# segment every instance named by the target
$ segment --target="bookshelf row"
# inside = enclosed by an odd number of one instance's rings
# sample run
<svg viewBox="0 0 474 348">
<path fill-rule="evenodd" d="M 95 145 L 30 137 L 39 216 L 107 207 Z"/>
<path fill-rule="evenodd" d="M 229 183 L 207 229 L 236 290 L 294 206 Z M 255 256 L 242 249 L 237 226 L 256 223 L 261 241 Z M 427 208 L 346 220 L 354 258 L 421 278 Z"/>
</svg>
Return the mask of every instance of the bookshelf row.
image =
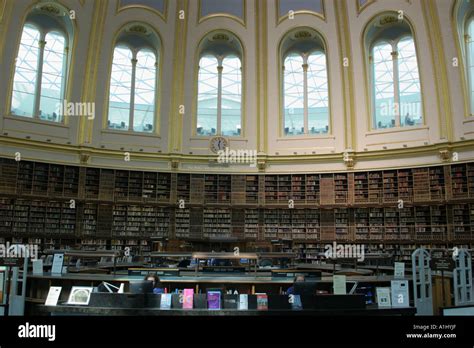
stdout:
<svg viewBox="0 0 474 348">
<path fill-rule="evenodd" d="M 387 243 L 381 244 L 364 244 L 363 246 L 365 255 L 372 254 L 387 254 L 391 255 L 394 261 L 402 261 L 410 264 L 412 259 L 412 254 L 417 248 L 434 249 L 451 249 L 455 246 L 459 248 L 468 249 L 472 249 L 474 245 L 473 243 L 457 243 L 433 242 L 428 244 L 424 243 L 416 243 L 394 244 Z M 287 252 L 294 252 L 297 256 L 297 261 L 301 262 L 314 263 L 320 261 L 327 260 L 324 254 L 327 249 L 327 244 L 323 243 L 307 242 L 294 242 L 283 247 L 282 251 Z"/>
<path fill-rule="evenodd" d="M 348 173 L 322 174 L 248 175 L 194 174 L 163 173 L 78 167 L 27 161 L 16 162 L 10 159 L 0 159 L 0 194 L 23 196 L 46 196 L 50 198 L 74 198 L 86 201 L 128 202 L 137 204 L 160 203 L 175 205 L 177 201 L 199 205 L 212 204 L 253 205 L 288 205 L 290 200 L 299 205 L 314 205 L 318 206 L 396 204 L 400 199 L 405 203 L 420 203 L 439 202 L 474 199 L 474 163 L 460 164 L 420 168 Z"/>
<path fill-rule="evenodd" d="M 413 240 L 470 240 L 474 238 L 474 203 L 458 203 L 446 205 L 431 205 L 407 206 L 401 209 L 394 207 L 361 207 L 326 209 L 310 208 L 291 209 L 273 208 L 230 208 L 198 207 L 184 208 L 121 204 L 106 204 L 94 202 L 79 203 L 73 208 L 69 202 L 38 200 L 28 200 L 21 198 L 0 197 L 0 236 L 32 237 L 37 236 L 68 236 L 84 238 L 148 239 L 159 238 L 209 240 L 272 240 L 276 239 L 291 240 L 342 240 L 365 241 L 392 240 L 396 241 Z"/>
</svg>

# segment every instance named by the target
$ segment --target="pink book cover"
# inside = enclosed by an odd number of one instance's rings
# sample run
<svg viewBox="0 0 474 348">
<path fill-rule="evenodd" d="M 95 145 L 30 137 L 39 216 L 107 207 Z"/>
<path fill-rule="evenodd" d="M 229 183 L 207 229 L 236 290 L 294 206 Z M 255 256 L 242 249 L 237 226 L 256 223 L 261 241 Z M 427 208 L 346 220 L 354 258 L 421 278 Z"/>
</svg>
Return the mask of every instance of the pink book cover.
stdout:
<svg viewBox="0 0 474 348">
<path fill-rule="evenodd" d="M 184 289 L 183 294 L 183 309 L 192 309 L 193 307 L 193 298 L 194 290 L 192 289 Z"/>
</svg>

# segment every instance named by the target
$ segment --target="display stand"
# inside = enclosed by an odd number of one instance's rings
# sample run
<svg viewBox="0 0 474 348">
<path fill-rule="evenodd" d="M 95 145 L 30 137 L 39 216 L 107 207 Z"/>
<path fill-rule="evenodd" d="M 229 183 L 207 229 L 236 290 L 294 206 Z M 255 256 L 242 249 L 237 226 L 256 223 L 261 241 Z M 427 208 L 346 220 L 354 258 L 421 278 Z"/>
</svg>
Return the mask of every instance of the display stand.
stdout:
<svg viewBox="0 0 474 348">
<path fill-rule="evenodd" d="M 412 263 L 413 285 L 415 306 L 417 309 L 417 315 L 433 315 L 432 281 L 430 263 L 431 257 L 429 252 L 423 248 L 419 248 L 412 253 Z"/>
<path fill-rule="evenodd" d="M 459 249 L 458 252 L 453 254 L 453 259 L 455 262 L 455 268 L 453 273 L 454 291 L 455 306 L 463 306 L 467 305 L 474 304 L 473 290 L 472 279 L 472 259 L 471 255 L 467 250 L 463 249 Z"/>
</svg>

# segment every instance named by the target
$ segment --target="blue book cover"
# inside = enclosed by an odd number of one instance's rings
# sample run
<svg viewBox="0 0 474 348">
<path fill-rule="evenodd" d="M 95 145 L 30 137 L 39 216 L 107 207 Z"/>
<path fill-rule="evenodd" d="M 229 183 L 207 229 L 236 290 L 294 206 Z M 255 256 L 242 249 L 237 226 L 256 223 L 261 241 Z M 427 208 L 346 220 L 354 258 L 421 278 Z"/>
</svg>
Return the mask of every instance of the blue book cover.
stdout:
<svg viewBox="0 0 474 348">
<path fill-rule="evenodd" d="M 172 297 L 170 296 L 173 294 L 161 294 L 160 310 L 161 309 L 170 309 L 171 307 L 171 301 Z"/>
<path fill-rule="evenodd" d="M 208 309 L 211 310 L 220 310 L 221 308 L 221 295 L 220 291 L 210 291 L 207 293 L 208 303 Z"/>
</svg>

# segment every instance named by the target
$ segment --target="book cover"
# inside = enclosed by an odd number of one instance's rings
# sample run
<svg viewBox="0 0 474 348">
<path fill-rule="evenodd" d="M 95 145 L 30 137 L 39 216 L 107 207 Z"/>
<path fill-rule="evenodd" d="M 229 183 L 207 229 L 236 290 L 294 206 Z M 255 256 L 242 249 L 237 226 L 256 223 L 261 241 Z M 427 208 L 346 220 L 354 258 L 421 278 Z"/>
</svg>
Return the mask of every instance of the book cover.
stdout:
<svg viewBox="0 0 474 348">
<path fill-rule="evenodd" d="M 238 295 L 224 295 L 224 297 L 223 301 L 224 301 L 223 305 L 224 309 L 238 309 L 239 297 Z"/>
<path fill-rule="evenodd" d="M 248 295 L 246 294 L 241 294 L 239 298 L 239 304 L 238 309 L 241 310 L 248 310 Z"/>
<path fill-rule="evenodd" d="M 376 290 L 378 307 L 391 307 L 391 289 L 388 287 L 377 287 Z"/>
<path fill-rule="evenodd" d="M 303 310 L 302 303 L 300 295 L 294 294 L 296 295 L 289 295 L 292 296 L 290 303 L 293 310 Z"/>
<path fill-rule="evenodd" d="M 208 309 L 213 310 L 220 310 L 221 308 L 221 295 L 220 291 L 210 291 L 207 293 L 208 305 Z"/>
<path fill-rule="evenodd" d="M 268 310 L 268 298 L 267 294 L 256 294 L 257 296 L 257 310 Z"/>
<path fill-rule="evenodd" d="M 183 294 L 183 309 L 192 309 L 193 307 L 193 300 L 194 290 L 192 289 L 184 289 Z"/>
<path fill-rule="evenodd" d="M 161 309 L 170 309 L 171 307 L 171 295 L 173 294 L 161 294 L 160 310 Z"/>
</svg>

